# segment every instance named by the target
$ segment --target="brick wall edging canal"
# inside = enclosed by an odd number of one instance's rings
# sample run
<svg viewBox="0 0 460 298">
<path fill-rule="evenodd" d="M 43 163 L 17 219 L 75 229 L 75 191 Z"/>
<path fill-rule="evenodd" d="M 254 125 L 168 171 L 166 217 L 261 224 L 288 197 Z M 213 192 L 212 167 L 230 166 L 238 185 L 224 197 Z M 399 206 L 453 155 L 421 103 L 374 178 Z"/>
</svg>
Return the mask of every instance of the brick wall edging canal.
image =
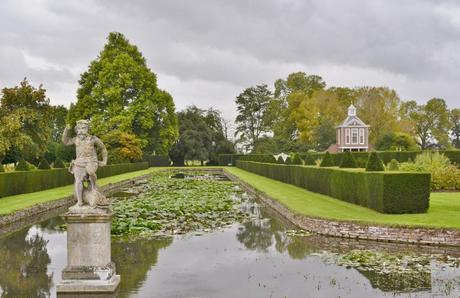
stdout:
<svg viewBox="0 0 460 298">
<path fill-rule="evenodd" d="M 409 227 L 394 227 L 382 225 L 376 225 L 346 221 L 330 220 L 319 218 L 310 217 L 305 215 L 297 214 L 266 194 L 258 190 L 239 178 L 224 170 L 224 172 L 231 180 L 236 181 L 248 192 L 256 196 L 264 203 L 295 225 L 302 229 L 319 234 L 347 238 L 364 239 L 377 241 L 431 245 L 460 246 L 460 230 L 431 228 Z"/>
</svg>

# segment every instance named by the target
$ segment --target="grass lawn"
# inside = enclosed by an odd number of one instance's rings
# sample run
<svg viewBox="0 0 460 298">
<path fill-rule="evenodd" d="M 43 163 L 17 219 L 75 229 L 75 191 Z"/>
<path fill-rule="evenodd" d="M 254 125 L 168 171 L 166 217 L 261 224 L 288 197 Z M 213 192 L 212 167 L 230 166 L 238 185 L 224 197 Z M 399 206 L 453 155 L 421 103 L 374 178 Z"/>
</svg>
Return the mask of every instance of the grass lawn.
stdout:
<svg viewBox="0 0 460 298">
<path fill-rule="evenodd" d="M 320 194 L 308 191 L 302 188 L 292 185 L 284 183 L 233 167 L 226 167 L 227 171 L 243 180 L 255 188 L 265 193 L 297 213 L 314 217 L 350 221 L 355 221 L 374 224 L 382 224 L 394 226 L 412 226 L 460 229 L 460 192 L 432 193 L 430 199 L 430 206 L 428 213 L 420 214 L 405 214 L 399 215 L 383 214 L 370 209 L 336 199 Z"/>
<path fill-rule="evenodd" d="M 73 191 L 73 185 L 65 186 L 36 192 L 16 195 L 0 198 L 0 214 L 8 214 L 15 211 L 29 207 L 35 204 L 51 201 L 71 195 Z M 110 183 L 114 183 L 151 173 L 162 168 L 148 168 L 150 169 L 125 173 L 109 177 L 98 179 L 98 185 L 102 186 Z"/>
</svg>

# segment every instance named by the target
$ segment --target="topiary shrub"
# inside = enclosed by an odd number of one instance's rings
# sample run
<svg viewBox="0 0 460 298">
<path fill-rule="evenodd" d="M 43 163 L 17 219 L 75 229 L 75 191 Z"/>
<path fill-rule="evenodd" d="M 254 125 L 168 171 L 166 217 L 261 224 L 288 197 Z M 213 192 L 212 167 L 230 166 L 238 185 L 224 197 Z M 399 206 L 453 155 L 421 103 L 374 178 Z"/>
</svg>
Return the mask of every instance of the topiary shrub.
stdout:
<svg viewBox="0 0 460 298">
<path fill-rule="evenodd" d="M 279 156 L 277 160 L 277 163 L 280 164 L 284 164 L 284 160 L 283 160 L 282 156 Z"/>
<path fill-rule="evenodd" d="M 376 152 L 372 152 L 369 157 L 366 167 L 366 171 L 385 171 L 384 166 L 382 162 L 378 156 Z"/>
<path fill-rule="evenodd" d="M 65 168 L 65 166 L 64 162 L 60 159 L 59 158 L 55 160 L 53 164 L 53 168 Z"/>
<path fill-rule="evenodd" d="M 392 159 L 390 162 L 389 164 L 388 162 L 387 169 L 390 171 L 398 171 L 399 169 L 399 164 L 397 160 L 396 159 Z"/>
<path fill-rule="evenodd" d="M 351 153 L 351 152 L 348 151 L 344 153 L 340 164 L 340 168 L 357 168 L 357 165 L 355 160 Z"/>
<path fill-rule="evenodd" d="M 300 154 L 295 154 L 293 155 L 292 164 L 299 165 L 303 165 L 303 162 L 299 155 Z"/>
<path fill-rule="evenodd" d="M 307 165 L 311 165 L 315 166 L 316 165 L 316 161 L 314 157 L 310 154 L 307 154 L 304 160 L 304 164 Z"/>
<path fill-rule="evenodd" d="M 49 169 L 51 168 L 48 162 L 45 158 L 42 158 L 39 163 L 38 168 L 38 169 L 45 170 Z"/>
<path fill-rule="evenodd" d="M 18 163 L 16 167 L 15 166 L 15 171 L 29 171 L 29 168 L 26 161 L 24 160 L 26 159 L 21 158 Z"/>
<path fill-rule="evenodd" d="M 285 161 L 285 164 L 292 164 L 292 161 L 290 156 L 288 156 Z"/>
<path fill-rule="evenodd" d="M 320 164 L 320 167 L 330 167 L 334 166 L 334 164 L 331 156 L 329 152 L 326 152 L 326 153 L 323 158 Z"/>
</svg>

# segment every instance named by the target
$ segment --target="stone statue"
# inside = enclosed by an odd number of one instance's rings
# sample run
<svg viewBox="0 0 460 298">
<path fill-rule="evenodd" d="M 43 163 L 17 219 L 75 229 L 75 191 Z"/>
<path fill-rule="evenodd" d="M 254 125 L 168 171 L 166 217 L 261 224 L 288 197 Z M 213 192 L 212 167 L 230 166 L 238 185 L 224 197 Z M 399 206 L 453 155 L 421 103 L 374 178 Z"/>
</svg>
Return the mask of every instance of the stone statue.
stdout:
<svg viewBox="0 0 460 298">
<path fill-rule="evenodd" d="M 95 136 L 91 136 L 89 133 L 90 124 L 88 120 L 80 120 L 76 122 L 75 131 L 78 136 L 71 138 L 69 134 L 72 126 L 67 125 L 63 133 L 62 142 L 66 145 L 76 145 L 76 159 L 71 162 L 69 170 L 74 176 L 75 178 L 74 190 L 77 201 L 77 206 L 80 207 L 87 204 L 94 208 L 98 206 L 108 206 L 108 201 L 97 189 L 96 181 L 97 179 L 96 173 L 98 166 L 105 166 L 107 162 L 107 151 L 101 140 Z M 98 148 L 102 153 L 102 161 L 98 160 L 97 152 Z M 83 183 L 86 181 L 88 182 L 88 187 Z"/>
</svg>

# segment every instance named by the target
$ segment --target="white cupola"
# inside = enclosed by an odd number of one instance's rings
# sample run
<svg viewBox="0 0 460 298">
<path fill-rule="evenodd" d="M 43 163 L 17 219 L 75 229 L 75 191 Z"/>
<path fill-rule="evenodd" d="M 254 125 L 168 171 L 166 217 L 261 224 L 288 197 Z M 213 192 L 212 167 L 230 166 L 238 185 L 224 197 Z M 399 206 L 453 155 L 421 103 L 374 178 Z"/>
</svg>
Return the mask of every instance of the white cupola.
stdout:
<svg viewBox="0 0 460 298">
<path fill-rule="evenodd" d="M 348 116 L 356 116 L 356 107 L 352 104 L 351 104 L 348 109 Z"/>
</svg>

